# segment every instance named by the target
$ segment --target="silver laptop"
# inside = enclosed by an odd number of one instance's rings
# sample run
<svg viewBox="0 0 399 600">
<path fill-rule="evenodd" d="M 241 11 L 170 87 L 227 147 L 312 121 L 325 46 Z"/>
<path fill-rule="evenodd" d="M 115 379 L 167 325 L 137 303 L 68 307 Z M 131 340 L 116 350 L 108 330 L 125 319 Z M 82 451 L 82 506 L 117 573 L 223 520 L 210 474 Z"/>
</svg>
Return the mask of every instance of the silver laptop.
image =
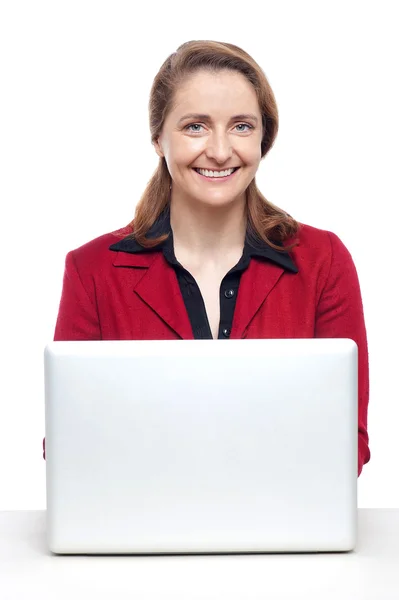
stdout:
<svg viewBox="0 0 399 600">
<path fill-rule="evenodd" d="M 356 546 L 357 520 L 357 446 L 358 413 L 357 386 L 357 345 L 350 339 L 271 339 L 267 340 L 217 340 L 53 342 L 45 348 L 45 412 L 47 496 L 47 542 L 51 552 L 72 554 L 260 552 L 303 552 L 350 551 Z"/>
</svg>

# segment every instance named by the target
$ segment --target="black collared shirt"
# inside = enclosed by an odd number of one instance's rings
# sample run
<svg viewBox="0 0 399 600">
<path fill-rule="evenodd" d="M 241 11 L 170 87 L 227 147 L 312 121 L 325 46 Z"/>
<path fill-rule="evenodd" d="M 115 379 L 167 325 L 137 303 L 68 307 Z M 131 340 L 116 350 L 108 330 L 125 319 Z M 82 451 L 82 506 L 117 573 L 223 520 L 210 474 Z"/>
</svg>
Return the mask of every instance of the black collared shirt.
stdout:
<svg viewBox="0 0 399 600">
<path fill-rule="evenodd" d="M 176 258 L 174 250 L 173 233 L 170 222 L 170 212 L 168 207 L 160 216 L 148 232 L 147 237 L 152 239 L 168 232 L 169 236 L 166 241 L 152 248 L 145 248 L 132 238 L 126 238 L 109 247 L 112 250 L 132 253 L 162 251 L 165 258 L 175 271 L 192 328 L 194 339 L 211 339 L 212 335 L 203 298 L 199 287 L 193 276 L 180 264 Z M 280 253 L 264 242 L 247 233 L 242 256 L 238 262 L 224 277 L 221 283 L 219 295 L 220 301 L 220 319 L 218 335 L 218 339 L 226 339 L 230 336 L 239 287 L 242 274 L 248 267 L 252 257 L 259 257 L 276 263 L 286 269 L 296 273 L 298 271 L 288 253 Z"/>
</svg>

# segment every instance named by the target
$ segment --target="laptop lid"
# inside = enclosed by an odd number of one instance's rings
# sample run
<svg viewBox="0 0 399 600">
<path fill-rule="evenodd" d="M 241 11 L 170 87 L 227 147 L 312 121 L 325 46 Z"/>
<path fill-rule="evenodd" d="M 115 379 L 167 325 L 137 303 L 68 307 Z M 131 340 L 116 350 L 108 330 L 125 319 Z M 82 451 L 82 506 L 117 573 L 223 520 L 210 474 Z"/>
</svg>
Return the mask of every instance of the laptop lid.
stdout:
<svg viewBox="0 0 399 600">
<path fill-rule="evenodd" d="M 271 552 L 344 551 L 353 549 L 356 541 L 357 497 L 357 345 L 349 339 L 215 340 L 52 342 L 45 348 L 45 380 L 47 531 L 49 549 L 57 553 Z"/>
</svg>

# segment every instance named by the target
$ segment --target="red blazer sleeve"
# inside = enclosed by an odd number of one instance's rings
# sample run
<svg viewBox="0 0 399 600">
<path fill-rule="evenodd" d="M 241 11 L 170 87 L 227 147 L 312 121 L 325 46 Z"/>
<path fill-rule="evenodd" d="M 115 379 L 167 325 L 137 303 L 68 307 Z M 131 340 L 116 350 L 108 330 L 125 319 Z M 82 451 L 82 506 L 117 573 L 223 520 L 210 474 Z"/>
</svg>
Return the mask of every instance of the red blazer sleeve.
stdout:
<svg viewBox="0 0 399 600">
<path fill-rule="evenodd" d="M 76 264 L 73 251 L 70 251 L 66 257 L 63 281 L 63 286 L 54 336 L 54 341 L 95 340 L 101 340 L 101 332 L 94 291 L 94 285 L 91 281 L 92 286 L 90 291 L 83 283 Z"/>
<path fill-rule="evenodd" d="M 367 429 L 367 418 L 369 398 L 369 371 L 367 338 L 360 287 L 357 272 L 351 256 L 348 250 L 339 238 L 333 233 L 329 232 L 331 247 L 331 261 L 328 275 L 321 293 L 316 312 L 315 337 L 331 338 L 338 337 L 353 339 L 357 344 L 358 348 L 358 477 L 364 465 L 370 460 L 369 439 Z"/>
<path fill-rule="evenodd" d="M 55 331 L 54 336 L 54 341 L 95 340 L 101 340 L 101 335 L 100 325 L 95 300 L 95 294 L 88 291 L 83 283 L 75 262 L 73 251 L 70 251 L 66 257 L 62 291 Z M 43 439 L 43 459 L 45 459 L 45 439 Z"/>
</svg>

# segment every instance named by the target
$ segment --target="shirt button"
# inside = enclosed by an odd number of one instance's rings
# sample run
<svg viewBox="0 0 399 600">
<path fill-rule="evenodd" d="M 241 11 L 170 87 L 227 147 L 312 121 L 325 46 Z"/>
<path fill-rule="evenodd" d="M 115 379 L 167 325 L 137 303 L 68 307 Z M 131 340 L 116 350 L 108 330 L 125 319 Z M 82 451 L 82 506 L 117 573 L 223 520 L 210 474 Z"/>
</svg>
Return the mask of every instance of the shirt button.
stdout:
<svg viewBox="0 0 399 600">
<path fill-rule="evenodd" d="M 224 294 L 226 298 L 231 298 L 235 295 L 235 291 L 233 289 L 229 289 L 225 291 Z"/>
<path fill-rule="evenodd" d="M 223 335 L 227 338 L 230 337 L 231 331 L 231 329 L 230 328 L 226 328 L 222 330 Z"/>
</svg>

